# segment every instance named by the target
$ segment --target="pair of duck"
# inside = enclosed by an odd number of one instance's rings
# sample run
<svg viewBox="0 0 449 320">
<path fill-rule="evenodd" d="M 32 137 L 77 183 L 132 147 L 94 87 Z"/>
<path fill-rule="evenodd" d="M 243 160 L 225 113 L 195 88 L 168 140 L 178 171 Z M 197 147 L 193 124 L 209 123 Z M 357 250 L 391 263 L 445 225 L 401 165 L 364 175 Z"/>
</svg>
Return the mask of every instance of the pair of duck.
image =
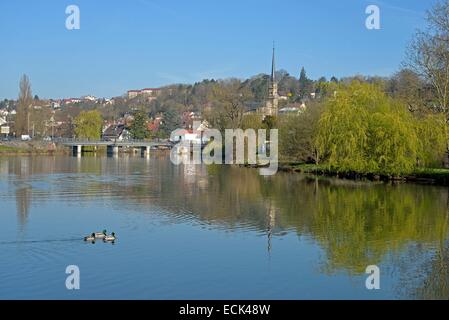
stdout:
<svg viewBox="0 0 449 320">
<path fill-rule="evenodd" d="M 84 237 L 84 241 L 94 241 L 97 239 L 103 239 L 103 241 L 115 241 L 116 239 L 115 233 L 113 232 L 109 235 L 108 235 L 106 230 L 101 231 L 103 232 L 95 232 L 88 236 Z"/>
</svg>

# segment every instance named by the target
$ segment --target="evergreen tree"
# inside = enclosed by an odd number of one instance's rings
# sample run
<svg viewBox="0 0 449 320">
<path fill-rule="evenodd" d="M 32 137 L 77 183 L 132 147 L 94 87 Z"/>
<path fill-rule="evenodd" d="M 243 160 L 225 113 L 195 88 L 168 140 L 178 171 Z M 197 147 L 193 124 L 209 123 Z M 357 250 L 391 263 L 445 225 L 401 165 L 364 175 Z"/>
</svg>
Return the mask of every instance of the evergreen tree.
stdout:
<svg viewBox="0 0 449 320">
<path fill-rule="evenodd" d="M 147 114 L 143 111 L 139 110 L 134 115 L 134 119 L 130 127 L 130 132 L 133 139 L 145 139 L 150 137 L 150 133 L 148 129 L 148 118 Z"/>
<path fill-rule="evenodd" d="M 299 91 L 301 98 L 302 98 L 306 97 L 310 92 L 311 94 L 312 81 L 308 78 L 305 70 L 303 66 L 300 73 L 299 82 Z"/>
</svg>

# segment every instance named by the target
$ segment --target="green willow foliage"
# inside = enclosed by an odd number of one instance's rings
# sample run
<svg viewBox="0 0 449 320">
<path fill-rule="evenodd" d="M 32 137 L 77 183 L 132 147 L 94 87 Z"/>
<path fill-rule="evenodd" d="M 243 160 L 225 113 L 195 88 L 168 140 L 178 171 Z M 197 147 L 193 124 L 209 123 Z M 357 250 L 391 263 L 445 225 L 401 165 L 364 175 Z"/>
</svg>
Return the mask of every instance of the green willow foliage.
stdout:
<svg viewBox="0 0 449 320">
<path fill-rule="evenodd" d="M 95 110 L 90 111 L 82 111 L 74 120 L 76 138 L 100 139 L 101 133 L 102 128 L 103 120 L 100 113 Z"/>
<path fill-rule="evenodd" d="M 428 115 L 425 117 L 417 119 L 416 124 L 420 154 L 419 155 L 419 165 L 426 167 L 441 167 L 441 159 L 443 159 L 446 151 L 446 146 L 448 134 L 447 129 L 448 129 L 444 114 L 436 114 L 432 115 Z"/>
<path fill-rule="evenodd" d="M 324 111 L 319 120 L 317 135 L 315 141 L 320 158 L 331 168 L 341 171 L 350 171 L 362 173 L 373 173 L 391 175 L 411 173 L 418 165 L 426 165 L 433 164 L 444 151 L 445 131 L 445 126 L 437 116 L 427 116 L 421 119 L 416 118 L 399 102 L 385 95 L 380 88 L 374 85 L 354 81 L 348 85 L 343 85 L 339 87 L 334 97 L 328 100 Z"/>
</svg>

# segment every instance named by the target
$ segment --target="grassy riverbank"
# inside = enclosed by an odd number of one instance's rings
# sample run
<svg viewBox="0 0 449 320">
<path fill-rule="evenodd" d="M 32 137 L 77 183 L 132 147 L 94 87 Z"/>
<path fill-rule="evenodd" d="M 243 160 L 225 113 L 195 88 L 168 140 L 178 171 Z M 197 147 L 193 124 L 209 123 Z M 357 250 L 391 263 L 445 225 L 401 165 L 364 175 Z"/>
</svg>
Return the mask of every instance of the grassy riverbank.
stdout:
<svg viewBox="0 0 449 320">
<path fill-rule="evenodd" d="M 28 150 L 23 148 L 14 147 L 8 146 L 0 145 L 0 155 L 13 154 L 23 154 L 28 153 Z"/>
<path fill-rule="evenodd" d="M 54 144 L 38 142 L 37 143 L 27 142 L 16 142 L 12 143 L 4 143 L 0 144 L 0 156 L 13 155 L 40 155 L 60 153 L 65 153 L 66 150 L 58 149 Z"/>
<path fill-rule="evenodd" d="M 325 165 L 308 164 L 289 162 L 284 162 L 279 164 L 279 171 L 295 172 L 318 175 L 332 176 L 345 179 L 364 179 L 374 181 L 398 181 L 428 184 L 449 185 L 449 169 L 439 168 L 424 168 L 415 170 L 412 174 L 398 176 L 380 175 L 371 173 L 343 172 L 330 168 Z"/>
</svg>

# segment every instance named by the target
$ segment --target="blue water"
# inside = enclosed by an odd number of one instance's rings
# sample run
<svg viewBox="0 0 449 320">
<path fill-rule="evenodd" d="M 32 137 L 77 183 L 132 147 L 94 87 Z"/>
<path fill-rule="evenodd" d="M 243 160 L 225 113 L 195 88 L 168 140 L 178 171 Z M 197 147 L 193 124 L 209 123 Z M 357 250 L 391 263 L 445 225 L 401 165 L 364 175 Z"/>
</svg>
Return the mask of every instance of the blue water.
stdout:
<svg viewBox="0 0 449 320">
<path fill-rule="evenodd" d="M 273 177 L 260 177 L 257 170 L 241 168 L 194 166 L 173 166 L 166 155 L 153 155 L 149 160 L 128 155 L 117 158 L 97 157 L 0 157 L 0 299 L 260 299 L 372 299 L 445 298 L 447 274 L 439 266 L 448 266 L 447 188 L 412 185 L 390 185 L 343 181 L 281 173 Z M 81 237 L 105 228 L 119 237 L 115 243 L 85 243 Z M 381 269 L 381 290 L 367 290 L 365 268 L 372 263 Z M 68 290 L 65 286 L 67 265 L 77 265 L 80 270 L 80 290 Z"/>
</svg>

